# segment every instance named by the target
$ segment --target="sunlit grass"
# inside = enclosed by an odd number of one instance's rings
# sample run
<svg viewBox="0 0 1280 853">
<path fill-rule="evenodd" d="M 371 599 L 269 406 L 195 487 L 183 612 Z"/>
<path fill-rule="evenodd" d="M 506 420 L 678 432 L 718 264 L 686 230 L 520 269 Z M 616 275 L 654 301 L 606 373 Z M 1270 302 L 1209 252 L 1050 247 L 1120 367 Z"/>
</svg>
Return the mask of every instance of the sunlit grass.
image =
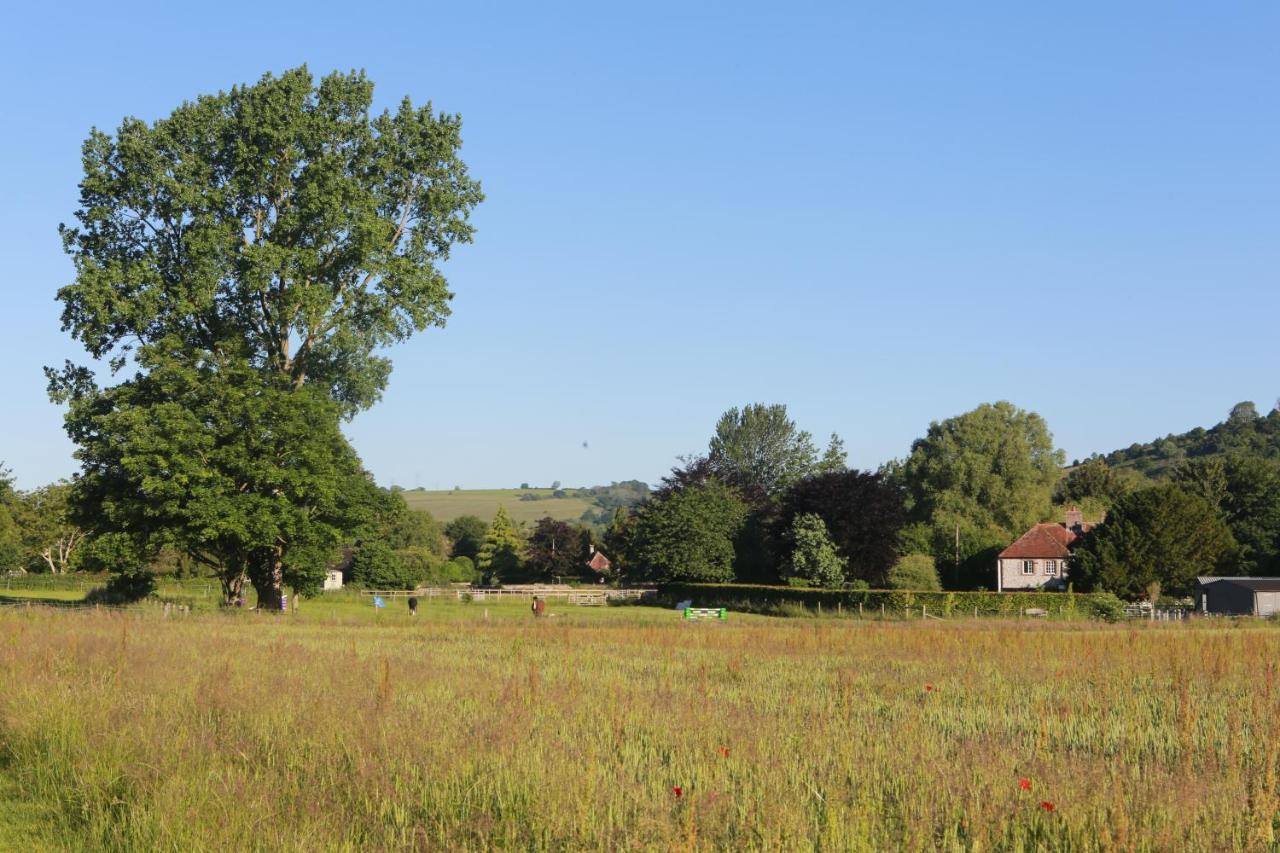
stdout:
<svg viewBox="0 0 1280 853">
<path fill-rule="evenodd" d="M 377 613 L 357 595 L 306 601 L 296 617 L 239 612 L 165 616 L 155 608 L 116 612 L 0 609 L 0 743 L 8 774 L 62 846 L 119 849 L 647 849 L 695 848 L 957 849 L 1270 849 L 1280 816 L 1276 779 L 1280 726 L 1280 632 L 1265 626 L 1111 626 L 973 621 L 938 623 L 732 617 L 728 624 L 687 625 L 659 608 L 551 606 L 553 616 L 535 623 L 522 602 L 424 602 L 417 618 L 399 605 Z"/>
</svg>

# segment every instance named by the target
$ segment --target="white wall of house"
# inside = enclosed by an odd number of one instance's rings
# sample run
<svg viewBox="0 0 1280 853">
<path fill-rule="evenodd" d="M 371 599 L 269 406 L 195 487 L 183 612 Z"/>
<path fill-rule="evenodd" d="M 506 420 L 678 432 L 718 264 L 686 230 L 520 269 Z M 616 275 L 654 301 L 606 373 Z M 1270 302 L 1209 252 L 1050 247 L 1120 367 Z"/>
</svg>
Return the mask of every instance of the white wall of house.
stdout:
<svg viewBox="0 0 1280 853">
<path fill-rule="evenodd" d="M 1058 582 L 1066 576 L 1066 561 L 1061 559 L 1015 559 L 1010 558 L 997 560 L 998 590 L 1014 590 L 1037 589 L 1050 582 Z"/>
<path fill-rule="evenodd" d="M 327 591 L 332 590 L 340 590 L 343 586 L 343 577 L 341 571 L 335 570 L 331 570 L 326 573 L 323 585 L 323 589 Z"/>
</svg>

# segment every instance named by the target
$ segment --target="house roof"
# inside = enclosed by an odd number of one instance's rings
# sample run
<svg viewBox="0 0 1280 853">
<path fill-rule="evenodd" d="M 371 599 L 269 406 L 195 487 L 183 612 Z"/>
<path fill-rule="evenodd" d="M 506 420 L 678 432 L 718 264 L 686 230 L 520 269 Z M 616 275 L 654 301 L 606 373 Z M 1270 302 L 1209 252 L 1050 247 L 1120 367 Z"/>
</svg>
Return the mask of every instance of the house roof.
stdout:
<svg viewBox="0 0 1280 853">
<path fill-rule="evenodd" d="M 1077 537 L 1075 533 L 1059 523 L 1041 523 L 1035 525 L 999 554 L 1000 559 L 1064 559 L 1070 556 L 1070 546 Z"/>
<path fill-rule="evenodd" d="M 1197 578 L 1200 585 L 1205 586 L 1215 583 L 1224 582 L 1257 592 L 1280 592 L 1280 577 L 1225 577 L 1203 576 Z"/>
<path fill-rule="evenodd" d="M 594 553 L 590 561 L 587 563 L 588 567 L 597 572 L 604 572 L 610 569 L 611 564 L 607 557 L 601 552 L 597 550 Z"/>
</svg>

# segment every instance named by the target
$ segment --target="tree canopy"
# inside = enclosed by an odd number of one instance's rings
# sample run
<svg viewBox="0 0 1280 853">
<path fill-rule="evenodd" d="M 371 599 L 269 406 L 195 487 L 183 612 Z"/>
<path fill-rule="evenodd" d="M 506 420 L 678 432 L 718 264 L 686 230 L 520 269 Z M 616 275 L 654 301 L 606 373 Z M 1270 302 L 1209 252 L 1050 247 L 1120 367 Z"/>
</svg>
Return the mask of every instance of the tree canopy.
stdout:
<svg viewBox="0 0 1280 853">
<path fill-rule="evenodd" d="M 472 515 L 464 515 L 453 519 L 445 525 L 445 533 L 452 543 L 452 557 L 466 557 L 473 561 L 477 558 L 481 546 L 489 526 L 479 517 Z"/>
<path fill-rule="evenodd" d="M 484 578 L 490 581 L 507 579 L 519 572 L 524 556 L 524 540 L 520 531 L 505 508 L 499 505 L 477 555 L 476 566 Z"/>
<path fill-rule="evenodd" d="M 303 67 L 190 101 L 153 123 L 126 118 L 114 135 L 94 129 L 85 144 L 77 226 L 61 228 L 64 245 L 76 266 L 76 281 L 60 290 L 63 326 L 97 359 L 110 359 L 113 369 L 122 368 L 128 351 L 167 340 L 192 358 L 244 360 L 299 388 L 307 382 L 322 387 L 348 414 L 375 403 L 385 386 L 391 364 L 375 350 L 446 320 L 451 293 L 437 265 L 456 243 L 471 241 L 470 213 L 484 196 L 459 157 L 461 120 L 403 100 L 397 110 L 370 116 L 374 85 L 360 72 L 330 74 L 317 83 Z M 70 367 L 58 378 L 73 388 L 84 375 Z"/>
<path fill-rule="evenodd" d="M 842 586 L 845 581 L 846 560 L 840 557 L 821 517 L 814 513 L 800 513 L 793 518 L 787 538 L 791 547 L 791 553 L 788 573 L 791 577 L 819 587 L 834 588 Z"/>
<path fill-rule="evenodd" d="M 793 421 L 788 418 L 785 405 L 752 404 L 739 409 L 735 407 L 725 412 L 718 421 L 709 444 L 707 459 L 710 470 L 717 478 L 740 489 L 747 496 L 776 495 L 793 483 L 819 469 L 832 471 L 843 469 L 845 458 L 842 440 L 834 433 L 825 456 L 819 458 L 810 433 L 798 429 Z"/>
<path fill-rule="evenodd" d="M 228 595 L 246 574 L 266 607 L 277 606 L 285 582 L 304 592 L 317 586 L 330 547 L 359 527 L 372 484 L 339 430 L 340 419 L 376 402 L 386 385 L 391 363 L 376 350 L 445 320 L 451 295 L 439 267 L 453 245 L 471 241 L 470 213 L 483 197 L 459 157 L 460 120 L 402 100 L 397 110 L 371 116 L 373 86 L 362 73 L 332 74 L 316 83 L 305 67 L 190 101 L 153 123 L 127 118 L 113 135 L 94 129 L 85 144 L 77 224 L 60 230 L 76 268 L 75 281 L 59 290 L 64 327 L 116 376 L 131 362 L 137 372 L 113 387 L 99 388 L 93 370 L 71 364 L 48 372 L 53 399 L 70 403 L 66 424 L 83 466 L 71 496 L 80 521 L 141 561 L 164 545 L 178 546 L 219 573 Z"/>
<path fill-rule="evenodd" d="M 1085 534 L 1075 551 L 1070 567 L 1072 581 L 1080 590 L 1104 590 L 1129 599 L 1143 597 L 1151 583 L 1158 583 L 1168 595 L 1191 595 L 1195 590 L 1198 575 L 1234 574 L 1239 551 L 1229 529 L 1207 501 L 1170 483 L 1137 491 L 1120 498 L 1104 523 Z"/>
<path fill-rule="evenodd" d="M 901 489 L 883 474 L 848 470 L 841 472 L 820 473 L 804 479 L 793 485 L 782 498 L 777 522 L 781 533 L 791 529 L 795 518 L 809 512 L 821 518 L 841 557 L 846 561 L 848 579 L 865 581 L 872 585 L 883 584 L 886 574 L 897 558 L 899 532 L 905 521 L 904 499 Z"/>
<path fill-rule="evenodd" d="M 925 436 L 915 441 L 910 455 L 897 473 L 906 488 L 909 517 L 917 526 L 906 534 L 912 545 L 946 561 L 954 557 L 956 529 L 960 532 L 960 559 L 998 544 L 1005 545 L 1049 514 L 1051 494 L 1064 460 L 1063 452 L 1054 449 L 1052 437 L 1043 419 L 1037 414 L 1019 409 L 1007 401 L 982 405 L 964 414 L 931 424 Z"/>
<path fill-rule="evenodd" d="M 145 564 L 166 544 L 182 549 L 221 578 L 227 599 L 233 601 L 246 574 L 261 595 L 286 583 L 300 591 L 317 590 L 332 552 L 346 534 L 367 520 L 370 508 L 362 493 L 373 486 L 338 427 L 335 402 L 311 388 L 292 390 L 248 367 L 212 371 L 165 359 L 151 360 L 143 353 L 144 372 L 102 393 L 73 400 L 66 420 L 83 469 L 73 485 L 72 520 L 96 535 L 117 536 L 117 547 L 133 546 L 136 565 Z"/>
<path fill-rule="evenodd" d="M 558 577 L 575 577 L 584 573 L 589 534 L 581 528 L 549 517 L 545 517 L 539 520 L 529 535 L 526 547 L 525 569 L 529 573 L 542 579 Z"/>
<path fill-rule="evenodd" d="M 746 518 L 747 507 L 735 490 L 714 479 L 701 484 L 678 489 L 652 500 L 640 508 L 627 535 L 626 568 L 633 579 L 656 582 L 679 581 L 727 581 L 734 577 L 734 542 Z"/>
</svg>

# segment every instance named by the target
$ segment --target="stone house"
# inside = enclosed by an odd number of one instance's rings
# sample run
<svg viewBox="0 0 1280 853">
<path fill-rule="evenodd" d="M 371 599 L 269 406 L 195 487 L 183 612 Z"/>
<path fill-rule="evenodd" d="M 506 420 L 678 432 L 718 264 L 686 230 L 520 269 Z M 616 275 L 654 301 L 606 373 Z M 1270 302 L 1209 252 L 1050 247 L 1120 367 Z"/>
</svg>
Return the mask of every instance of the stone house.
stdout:
<svg viewBox="0 0 1280 853">
<path fill-rule="evenodd" d="M 1083 513 L 1075 508 L 1067 510 L 1062 524 L 1051 522 L 1036 524 L 998 555 L 996 570 L 996 590 L 1001 591 L 1036 590 L 1054 591 L 1066 589 L 1069 557 L 1076 540 L 1095 525 L 1083 522 Z"/>
</svg>

